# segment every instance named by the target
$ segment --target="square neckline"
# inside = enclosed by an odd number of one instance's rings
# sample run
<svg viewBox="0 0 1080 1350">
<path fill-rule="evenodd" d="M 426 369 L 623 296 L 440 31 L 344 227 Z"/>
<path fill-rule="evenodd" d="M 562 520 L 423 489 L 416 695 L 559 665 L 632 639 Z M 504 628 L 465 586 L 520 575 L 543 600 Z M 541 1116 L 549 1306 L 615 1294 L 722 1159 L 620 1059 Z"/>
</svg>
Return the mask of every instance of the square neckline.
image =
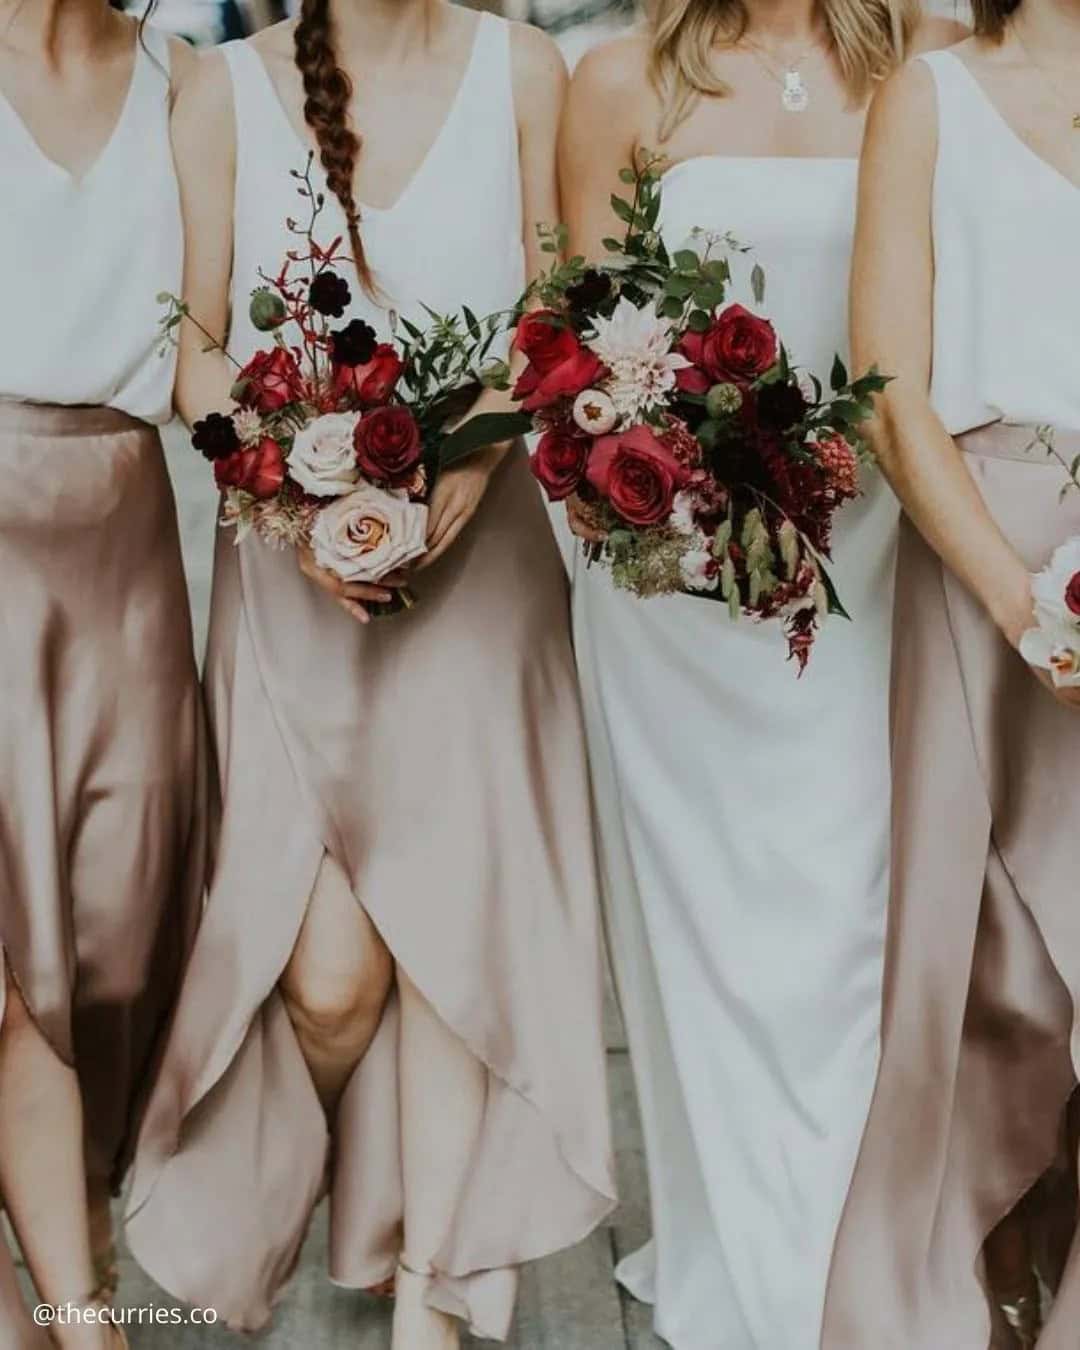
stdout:
<svg viewBox="0 0 1080 1350">
<path fill-rule="evenodd" d="M 977 75 L 960 55 L 951 49 L 941 49 L 935 55 L 948 57 L 962 71 L 976 96 L 993 118 L 1007 134 L 1008 138 L 1024 152 L 1028 158 L 1043 169 L 1046 174 L 1056 179 L 1080 199 L 1080 181 L 1074 180 L 1055 164 L 1040 153 L 1024 138 L 1005 115 Z"/>
<path fill-rule="evenodd" d="M 389 206 L 380 206 L 358 199 L 357 205 L 362 214 L 371 217 L 388 217 L 399 212 L 418 187 L 448 136 L 449 130 L 465 101 L 467 91 L 473 80 L 481 47 L 481 32 L 492 15 L 480 10 L 475 21 L 468 56 L 459 82 L 442 121 L 415 169 L 394 201 Z M 309 154 L 317 166 L 320 162 L 318 146 L 296 126 L 261 55 L 246 38 L 236 44 L 239 49 L 247 51 L 283 124 L 306 158 Z"/>
</svg>

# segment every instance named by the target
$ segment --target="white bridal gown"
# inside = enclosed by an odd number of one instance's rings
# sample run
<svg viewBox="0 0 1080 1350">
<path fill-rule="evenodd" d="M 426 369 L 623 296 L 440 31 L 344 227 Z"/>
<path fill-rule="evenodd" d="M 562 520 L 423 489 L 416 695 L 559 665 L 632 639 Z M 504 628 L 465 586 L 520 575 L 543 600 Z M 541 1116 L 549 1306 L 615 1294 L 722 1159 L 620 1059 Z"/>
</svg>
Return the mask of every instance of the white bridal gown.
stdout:
<svg viewBox="0 0 1080 1350">
<path fill-rule="evenodd" d="M 779 626 L 731 622 L 724 606 L 688 596 L 642 601 L 616 591 L 605 571 L 575 562 L 575 631 L 596 789 L 611 947 L 641 1101 L 652 1198 L 653 1242 L 624 1261 L 618 1275 L 635 1295 L 656 1304 L 656 1331 L 678 1350 L 817 1350 L 829 1256 L 865 1120 L 876 1069 L 888 862 L 890 783 L 887 732 L 892 585 L 898 508 L 883 479 L 867 471 L 862 499 L 843 508 L 835 535 L 833 574 L 853 621 L 829 620 L 800 681 Z M 752 246 L 768 277 L 765 304 L 796 362 L 827 380 L 835 351 L 844 352 L 856 171 L 854 160 L 703 157 L 673 167 L 664 180 L 664 234 L 670 247 L 682 245 L 694 226 L 725 232 Z M 749 262 L 738 261 L 734 295 L 747 301 Z"/>
</svg>

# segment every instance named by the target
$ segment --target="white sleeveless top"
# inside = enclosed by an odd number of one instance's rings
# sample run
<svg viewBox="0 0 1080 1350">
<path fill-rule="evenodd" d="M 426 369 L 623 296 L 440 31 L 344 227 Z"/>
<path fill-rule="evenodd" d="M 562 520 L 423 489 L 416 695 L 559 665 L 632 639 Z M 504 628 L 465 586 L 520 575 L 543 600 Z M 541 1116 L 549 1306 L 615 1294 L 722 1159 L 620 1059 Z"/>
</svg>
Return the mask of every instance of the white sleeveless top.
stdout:
<svg viewBox="0 0 1080 1350">
<path fill-rule="evenodd" d="M 467 305 L 479 316 L 511 307 L 525 285 L 522 233 L 522 202 L 508 22 L 486 13 L 479 16 L 471 57 L 447 118 L 420 166 L 394 205 L 383 210 L 361 204 L 361 231 L 367 257 L 381 294 L 379 301 L 364 295 L 348 267 L 352 304 L 339 323 L 362 317 L 385 339 L 391 334 L 391 309 L 423 328 L 430 322 L 423 304 L 442 314 Z M 237 140 L 230 352 L 243 361 L 267 341 L 249 322 L 248 301 L 260 269 L 273 276 L 296 241 L 286 228 L 286 219 L 307 220 L 307 204 L 298 196 L 291 170 L 304 170 L 310 146 L 299 137 L 256 50 L 246 42 L 233 42 L 222 47 L 232 78 Z M 326 206 L 315 231 L 318 243 L 329 244 L 336 235 L 347 236 L 343 212 L 333 194 L 326 191 Z M 327 190 L 317 155 L 313 167 L 317 188 Z"/>
<path fill-rule="evenodd" d="M 934 292 L 934 340 L 931 400 L 948 431 L 954 435 L 997 420 L 1019 425 L 1048 423 L 1063 428 L 1080 429 L 1080 189 L 1034 152 L 1012 129 L 958 54 L 943 50 L 921 56 L 932 71 L 938 94 L 938 151 L 933 192 Z"/>
<path fill-rule="evenodd" d="M 159 292 L 180 292 L 182 269 L 182 233 L 178 193 L 169 138 L 169 47 L 166 35 L 147 28 L 144 47 L 138 43 L 129 93 L 110 139 L 92 166 L 78 179 L 46 157 L 12 107 L 0 94 L 0 158 L 9 182 L 0 211 L 0 254 L 10 260 L 2 283 L 5 317 L 0 333 L 0 399 L 26 402 L 110 406 L 149 422 L 162 423 L 170 419 L 175 357 L 158 355 Z"/>
</svg>

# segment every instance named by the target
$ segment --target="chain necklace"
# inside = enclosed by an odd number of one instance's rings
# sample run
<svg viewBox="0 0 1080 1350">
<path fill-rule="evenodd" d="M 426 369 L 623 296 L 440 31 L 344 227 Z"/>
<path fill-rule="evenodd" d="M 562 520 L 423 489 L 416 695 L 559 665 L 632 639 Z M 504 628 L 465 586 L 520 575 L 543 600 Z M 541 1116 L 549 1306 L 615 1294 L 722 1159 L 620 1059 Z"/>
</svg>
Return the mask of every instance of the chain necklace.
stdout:
<svg viewBox="0 0 1080 1350">
<path fill-rule="evenodd" d="M 1070 118 L 1073 130 L 1080 131 L 1080 88 L 1066 92 L 1064 86 L 1059 83 L 1056 72 L 1052 72 L 1044 63 L 1035 57 L 1024 38 L 1018 26 L 1014 21 L 1011 27 L 1029 64 L 1046 77 L 1052 91 Z"/>
<path fill-rule="evenodd" d="M 808 57 L 816 51 L 818 45 L 815 41 L 789 60 L 780 68 L 771 55 L 759 44 L 750 38 L 744 36 L 741 40 L 768 75 L 781 86 L 780 101 L 784 111 L 791 113 L 803 113 L 810 105 L 810 93 L 803 78 L 801 67 Z"/>
</svg>

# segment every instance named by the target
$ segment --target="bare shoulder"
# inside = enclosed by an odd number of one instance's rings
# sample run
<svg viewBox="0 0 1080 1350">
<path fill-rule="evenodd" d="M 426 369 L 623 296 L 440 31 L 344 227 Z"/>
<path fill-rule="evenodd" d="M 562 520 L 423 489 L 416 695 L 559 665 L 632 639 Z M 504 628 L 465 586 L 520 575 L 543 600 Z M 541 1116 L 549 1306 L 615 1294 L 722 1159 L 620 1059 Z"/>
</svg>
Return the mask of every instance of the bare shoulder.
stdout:
<svg viewBox="0 0 1080 1350">
<path fill-rule="evenodd" d="M 198 51 L 188 47 L 177 71 L 177 89 L 176 112 L 186 120 L 221 127 L 221 118 L 226 117 L 232 123 L 232 88 L 226 60 L 219 50 L 211 48 Z"/>
<path fill-rule="evenodd" d="M 970 37 L 971 31 L 969 27 L 957 20 L 941 16 L 928 14 L 923 17 L 914 34 L 911 46 L 912 55 L 952 47 Z"/>
<path fill-rule="evenodd" d="M 509 20 L 512 65 L 515 85 L 553 84 L 561 89 L 568 78 L 565 61 L 559 48 L 550 36 L 534 25 Z"/>
<path fill-rule="evenodd" d="M 293 65 L 295 61 L 295 37 L 297 21 L 294 17 L 268 26 L 243 40 L 253 48 L 271 69 L 283 64 Z"/>
<path fill-rule="evenodd" d="M 190 43 L 181 37 L 171 36 L 168 40 L 168 44 L 170 75 L 174 88 L 178 90 L 191 75 L 198 60 L 197 53 Z"/>
<path fill-rule="evenodd" d="M 934 76 L 928 64 L 921 60 L 911 60 L 894 73 L 879 89 L 870 105 L 863 159 L 864 167 L 886 146 L 897 155 L 910 161 L 911 165 L 931 163 L 937 144 L 937 100 Z"/>
<path fill-rule="evenodd" d="M 572 81 L 576 97 L 600 110 L 632 95 L 635 104 L 640 102 L 643 89 L 651 87 L 648 80 L 649 54 L 648 36 L 642 32 L 634 32 L 600 44 L 587 52 L 576 68 Z"/>
</svg>

